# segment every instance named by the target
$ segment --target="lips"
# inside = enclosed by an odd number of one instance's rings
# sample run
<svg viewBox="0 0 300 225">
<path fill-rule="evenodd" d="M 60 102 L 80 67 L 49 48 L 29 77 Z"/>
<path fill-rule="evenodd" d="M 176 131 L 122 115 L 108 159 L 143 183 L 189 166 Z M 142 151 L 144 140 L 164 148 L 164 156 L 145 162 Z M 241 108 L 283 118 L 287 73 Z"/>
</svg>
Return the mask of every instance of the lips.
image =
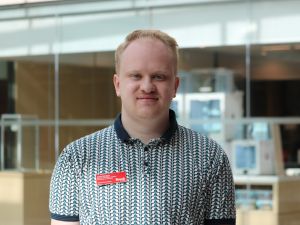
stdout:
<svg viewBox="0 0 300 225">
<path fill-rule="evenodd" d="M 142 97 L 137 97 L 137 100 L 156 100 L 154 101 L 158 100 L 158 97 L 152 96 L 140 96 Z"/>
</svg>

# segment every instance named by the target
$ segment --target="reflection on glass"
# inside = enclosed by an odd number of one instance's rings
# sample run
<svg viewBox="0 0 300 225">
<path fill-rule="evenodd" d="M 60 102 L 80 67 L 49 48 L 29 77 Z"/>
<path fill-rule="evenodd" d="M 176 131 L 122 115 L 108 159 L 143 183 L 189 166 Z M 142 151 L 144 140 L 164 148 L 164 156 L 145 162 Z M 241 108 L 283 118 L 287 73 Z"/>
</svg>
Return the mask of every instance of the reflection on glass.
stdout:
<svg viewBox="0 0 300 225">
<path fill-rule="evenodd" d="M 2 126 L 1 127 L 1 169 L 26 170 L 35 170 L 39 169 L 39 130 L 37 125 L 33 124 L 38 119 L 33 116 L 24 115 L 16 114 L 3 114 L 1 117 Z M 25 121 L 32 124 L 24 126 L 21 123 Z M 10 124 L 4 126 L 3 124 L 5 122 Z"/>
<path fill-rule="evenodd" d="M 236 156 L 238 159 L 236 162 L 236 168 L 241 170 L 241 169 L 246 171 L 250 169 L 252 169 L 256 167 L 256 151 L 255 146 L 251 145 L 246 146 L 244 145 L 237 145 L 236 148 Z"/>
<path fill-rule="evenodd" d="M 202 101 L 204 100 L 191 100 L 190 105 L 189 118 L 192 119 L 217 119 L 222 117 L 221 113 L 220 100 L 216 99 L 211 99 L 213 100 Z M 217 123 L 201 124 L 191 124 L 191 129 L 195 130 L 205 135 L 214 134 L 220 133 L 222 128 L 221 122 Z"/>
</svg>

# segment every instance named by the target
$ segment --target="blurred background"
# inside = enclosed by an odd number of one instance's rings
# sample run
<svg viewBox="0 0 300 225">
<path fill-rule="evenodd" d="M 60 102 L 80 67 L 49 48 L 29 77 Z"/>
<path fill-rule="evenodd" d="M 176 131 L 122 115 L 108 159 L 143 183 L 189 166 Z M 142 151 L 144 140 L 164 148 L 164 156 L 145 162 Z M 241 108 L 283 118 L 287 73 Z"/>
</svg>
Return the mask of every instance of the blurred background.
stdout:
<svg viewBox="0 0 300 225">
<path fill-rule="evenodd" d="M 300 186 L 300 56 L 300 0 L 114 0 L 108 1 L 94 0 L 1 0 L 0 5 L 0 115 L 1 119 L 0 184 L 0 219 L 6 225 L 20 225 L 49 224 L 48 201 L 49 181 L 55 161 L 66 144 L 80 137 L 112 124 L 116 115 L 120 112 L 120 101 L 115 95 L 112 80 L 114 72 L 114 51 L 128 33 L 136 29 L 159 29 L 173 36 L 178 42 L 180 49 L 179 74 L 181 81 L 179 92 L 170 107 L 176 112 L 179 123 L 213 138 L 224 148 L 231 163 L 236 182 L 237 225 L 300 225 L 300 196 L 296 193 Z"/>
</svg>

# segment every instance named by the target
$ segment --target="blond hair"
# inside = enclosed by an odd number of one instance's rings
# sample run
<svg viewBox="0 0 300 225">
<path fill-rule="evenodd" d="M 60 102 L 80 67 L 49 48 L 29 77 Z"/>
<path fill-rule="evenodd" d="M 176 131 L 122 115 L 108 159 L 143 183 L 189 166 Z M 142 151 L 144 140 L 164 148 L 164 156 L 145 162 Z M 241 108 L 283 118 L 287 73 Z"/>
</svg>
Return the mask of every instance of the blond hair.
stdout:
<svg viewBox="0 0 300 225">
<path fill-rule="evenodd" d="M 178 45 L 175 39 L 167 34 L 159 30 L 135 30 L 127 35 L 124 42 L 119 45 L 115 52 L 115 65 L 116 73 L 118 73 L 120 64 L 120 59 L 122 54 L 128 46 L 129 44 L 138 39 L 145 38 L 155 39 L 160 41 L 164 43 L 171 51 L 172 54 L 174 58 L 174 64 L 176 74 L 177 72 L 177 67 L 179 54 L 178 51 Z"/>
</svg>

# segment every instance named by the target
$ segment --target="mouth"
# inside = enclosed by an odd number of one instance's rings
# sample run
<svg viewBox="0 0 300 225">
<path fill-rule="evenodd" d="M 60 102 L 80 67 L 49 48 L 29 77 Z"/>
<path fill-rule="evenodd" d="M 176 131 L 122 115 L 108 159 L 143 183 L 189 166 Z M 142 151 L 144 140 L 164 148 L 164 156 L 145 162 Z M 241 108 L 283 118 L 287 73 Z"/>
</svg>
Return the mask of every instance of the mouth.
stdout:
<svg viewBox="0 0 300 225">
<path fill-rule="evenodd" d="M 143 100 L 148 101 L 146 100 L 153 101 L 157 101 L 158 99 L 158 97 L 150 96 L 143 96 L 141 97 L 137 97 L 137 100 Z"/>
</svg>

